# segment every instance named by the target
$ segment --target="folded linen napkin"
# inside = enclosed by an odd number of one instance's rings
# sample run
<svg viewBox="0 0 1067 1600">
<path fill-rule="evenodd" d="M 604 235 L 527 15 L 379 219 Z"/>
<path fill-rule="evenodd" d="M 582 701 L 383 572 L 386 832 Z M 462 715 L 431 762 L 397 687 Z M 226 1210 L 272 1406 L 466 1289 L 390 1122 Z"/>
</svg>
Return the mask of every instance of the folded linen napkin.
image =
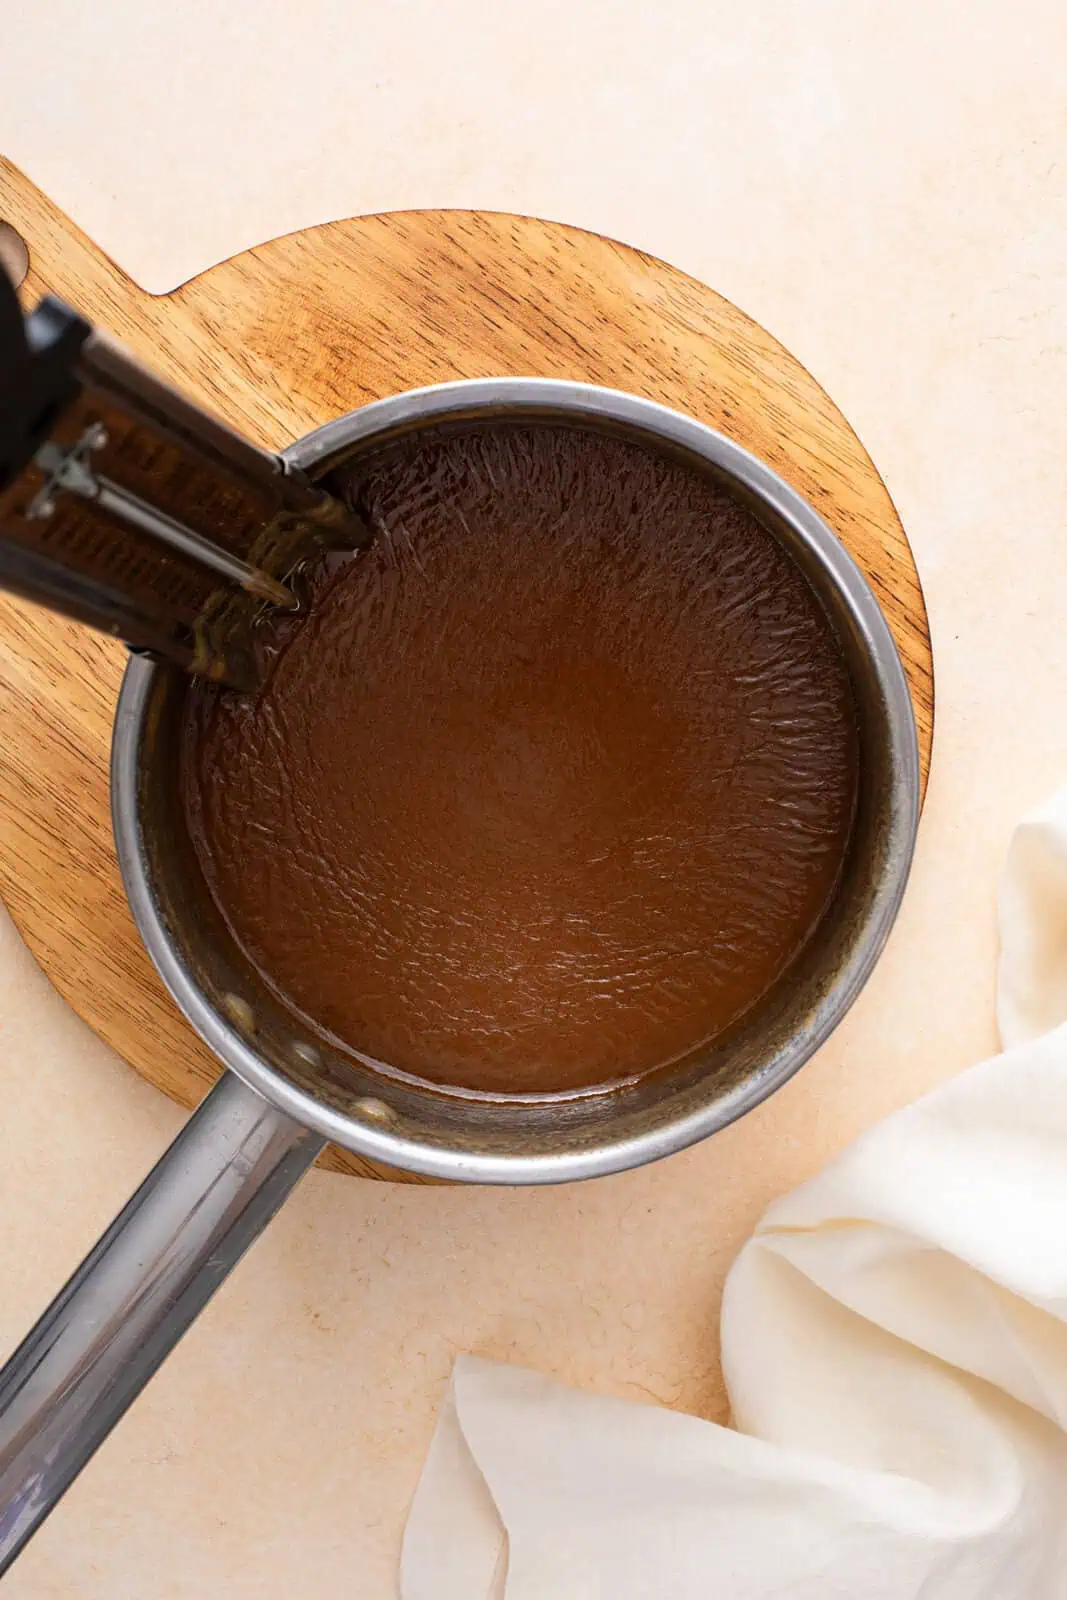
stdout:
<svg viewBox="0 0 1067 1600">
<path fill-rule="evenodd" d="M 829 1600 L 1043 1600 L 1067 1595 L 1067 921 L 1067 789 L 1025 819 L 1012 841 L 1000 896 L 1001 954 L 997 1009 L 1005 1050 L 867 1132 L 823 1173 L 771 1207 L 730 1271 L 722 1306 L 722 1361 L 736 1426 L 727 1428 L 655 1407 L 579 1393 L 527 1370 L 464 1357 L 456 1365 L 406 1528 L 400 1579 L 406 1600 L 692 1600 L 718 1594 L 733 1600 Z"/>
</svg>

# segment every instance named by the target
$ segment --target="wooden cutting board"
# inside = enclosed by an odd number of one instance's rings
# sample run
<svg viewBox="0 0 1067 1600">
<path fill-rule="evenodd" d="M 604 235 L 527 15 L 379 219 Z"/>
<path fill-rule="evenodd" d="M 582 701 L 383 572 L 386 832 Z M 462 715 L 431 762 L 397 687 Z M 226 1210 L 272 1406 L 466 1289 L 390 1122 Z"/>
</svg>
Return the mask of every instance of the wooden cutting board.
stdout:
<svg viewBox="0 0 1067 1600">
<path fill-rule="evenodd" d="M 867 574 L 894 631 L 917 710 L 924 787 L 934 730 L 932 658 L 924 602 L 910 547 L 888 493 L 855 433 L 808 372 L 764 330 L 708 287 L 632 248 L 580 230 L 514 215 L 452 211 L 400 213 L 351 219 L 277 239 L 217 266 L 168 296 L 152 297 L 133 284 L 13 167 L 0 158 L 0 216 L 29 246 L 26 303 L 52 291 L 119 338 L 154 369 L 263 446 L 279 448 L 330 418 L 397 391 L 451 379 L 501 375 L 538 375 L 581 380 L 624 389 L 685 411 L 732 437 L 775 467 L 820 512 Z M 33 952 L 63 995 L 92 1027 L 144 1076 L 187 1107 L 196 1104 L 219 1073 L 219 1066 L 170 1001 L 141 946 L 123 895 L 112 844 L 108 805 L 110 723 L 125 659 L 122 646 L 0 594 L 0 891 Z M 325 1164 L 365 1176 L 402 1177 L 333 1150 Z"/>
</svg>

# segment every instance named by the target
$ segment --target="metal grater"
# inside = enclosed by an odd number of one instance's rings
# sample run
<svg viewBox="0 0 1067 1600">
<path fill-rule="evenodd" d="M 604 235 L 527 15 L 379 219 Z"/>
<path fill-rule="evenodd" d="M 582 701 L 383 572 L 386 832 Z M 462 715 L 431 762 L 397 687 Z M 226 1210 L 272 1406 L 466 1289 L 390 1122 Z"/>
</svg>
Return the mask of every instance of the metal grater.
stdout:
<svg viewBox="0 0 1067 1600">
<path fill-rule="evenodd" d="M 157 379 L 61 301 L 47 297 L 25 318 L 12 285 L 0 268 L 0 587 L 124 640 L 131 648 L 169 659 L 187 670 L 247 690 L 260 678 L 253 635 L 258 621 L 274 608 L 300 609 L 291 583 L 296 569 L 324 548 L 351 549 L 369 542 L 359 519 L 277 456 L 263 451 Z"/>
</svg>

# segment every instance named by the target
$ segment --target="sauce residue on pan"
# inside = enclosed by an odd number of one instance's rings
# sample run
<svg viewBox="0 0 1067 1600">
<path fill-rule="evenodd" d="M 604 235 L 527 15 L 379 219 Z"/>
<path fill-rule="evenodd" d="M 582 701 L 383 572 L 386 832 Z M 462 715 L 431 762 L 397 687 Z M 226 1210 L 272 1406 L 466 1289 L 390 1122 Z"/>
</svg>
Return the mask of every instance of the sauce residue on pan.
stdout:
<svg viewBox="0 0 1067 1600">
<path fill-rule="evenodd" d="M 857 720 L 847 672 L 829 622 L 796 563 L 755 517 L 694 469 L 638 444 L 573 428 L 534 424 L 423 438 L 352 468 L 344 490 L 377 532 L 373 546 L 315 574 L 308 616 L 279 649 L 265 688 L 253 698 L 198 682 L 189 690 L 182 748 L 182 794 L 192 842 L 211 892 L 240 947 L 278 995 L 323 1035 L 406 1075 L 475 1091 L 552 1094 L 622 1080 L 665 1065 L 713 1038 L 757 1001 L 797 956 L 828 906 L 847 851 L 857 783 Z"/>
</svg>

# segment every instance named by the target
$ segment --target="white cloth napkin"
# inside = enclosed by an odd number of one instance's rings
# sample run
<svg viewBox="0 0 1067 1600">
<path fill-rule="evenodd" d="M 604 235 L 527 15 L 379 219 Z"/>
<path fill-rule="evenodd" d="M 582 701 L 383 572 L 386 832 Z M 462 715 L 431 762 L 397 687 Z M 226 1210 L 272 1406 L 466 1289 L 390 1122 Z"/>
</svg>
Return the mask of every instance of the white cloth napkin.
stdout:
<svg viewBox="0 0 1067 1600">
<path fill-rule="evenodd" d="M 1024 1600 L 1067 1596 L 1067 794 L 1066 789 L 1020 824 L 1012 843 L 1000 896 L 1002 952 L 997 1006 L 1004 1051 L 866 1133 L 822 1174 L 772 1206 L 731 1270 L 722 1307 L 722 1358 L 737 1431 L 662 1409 L 576 1392 L 527 1370 L 464 1357 L 457 1363 L 409 1518 L 402 1559 L 403 1600 L 707 1600 L 781 1600 Z"/>
</svg>

